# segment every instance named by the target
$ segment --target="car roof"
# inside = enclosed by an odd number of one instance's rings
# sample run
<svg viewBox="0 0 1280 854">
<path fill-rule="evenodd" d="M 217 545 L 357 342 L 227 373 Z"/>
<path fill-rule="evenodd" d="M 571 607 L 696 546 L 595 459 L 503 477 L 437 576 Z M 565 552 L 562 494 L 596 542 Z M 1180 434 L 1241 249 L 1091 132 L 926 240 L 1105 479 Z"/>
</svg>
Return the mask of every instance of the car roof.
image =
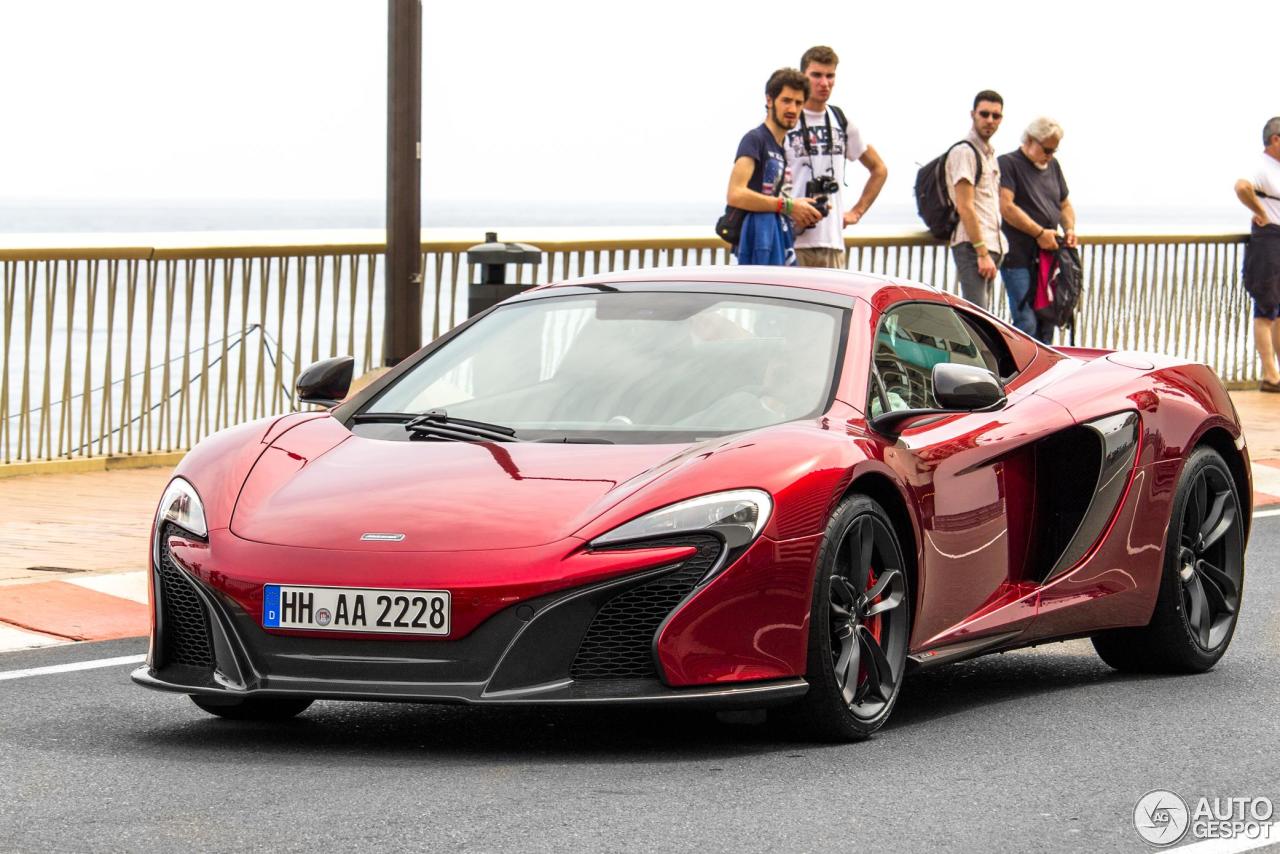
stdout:
<svg viewBox="0 0 1280 854">
<path fill-rule="evenodd" d="M 877 292 L 887 287 L 899 285 L 935 290 L 928 286 L 913 282 L 899 282 L 888 278 L 862 272 L 829 269 L 752 265 L 719 265 L 652 268 L 607 273 L 559 281 L 537 289 L 544 292 L 549 288 L 632 283 L 704 283 L 724 285 L 767 285 L 816 290 L 870 301 Z"/>
</svg>

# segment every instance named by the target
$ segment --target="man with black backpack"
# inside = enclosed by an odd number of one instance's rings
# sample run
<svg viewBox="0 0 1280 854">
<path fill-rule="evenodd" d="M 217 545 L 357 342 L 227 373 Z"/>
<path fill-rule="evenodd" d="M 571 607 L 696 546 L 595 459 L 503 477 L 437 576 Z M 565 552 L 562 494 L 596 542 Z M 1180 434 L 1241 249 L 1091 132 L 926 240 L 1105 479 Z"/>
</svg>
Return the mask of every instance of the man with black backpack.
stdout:
<svg viewBox="0 0 1280 854">
<path fill-rule="evenodd" d="M 875 149 L 864 142 L 858 128 L 850 122 L 838 106 L 828 104 L 834 85 L 839 60 L 834 50 L 826 46 L 814 46 L 801 55 L 800 71 L 809 79 L 810 91 L 796 127 L 787 133 L 785 147 L 794 188 L 802 195 L 816 199 L 822 220 L 796 235 L 796 253 L 799 266 L 847 268 L 843 229 L 858 222 L 876 200 L 887 178 L 887 169 Z M 847 161 L 859 161 L 870 173 L 859 199 L 846 210 L 841 189 L 846 185 L 845 170 Z"/>
<path fill-rule="evenodd" d="M 1003 116 L 1003 98 L 993 90 L 983 90 L 976 95 L 971 113 L 972 126 L 965 139 L 951 147 L 945 159 L 945 185 L 958 220 L 949 240 L 964 298 L 990 311 L 991 286 L 996 276 L 1000 260 L 1007 250 L 1007 244 L 1001 229 L 999 202 L 1000 170 L 990 139 L 998 129 Z"/>
</svg>

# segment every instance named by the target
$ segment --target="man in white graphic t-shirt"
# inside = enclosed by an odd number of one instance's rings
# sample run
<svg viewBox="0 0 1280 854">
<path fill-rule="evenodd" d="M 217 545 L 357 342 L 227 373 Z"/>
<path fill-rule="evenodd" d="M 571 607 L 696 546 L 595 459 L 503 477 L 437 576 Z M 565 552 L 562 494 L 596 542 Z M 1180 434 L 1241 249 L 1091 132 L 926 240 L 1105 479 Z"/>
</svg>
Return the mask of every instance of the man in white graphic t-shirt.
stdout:
<svg viewBox="0 0 1280 854">
<path fill-rule="evenodd" d="M 1253 320 L 1256 349 L 1262 362 L 1263 376 L 1260 387 L 1263 392 L 1280 393 L 1280 364 L 1277 359 L 1280 348 L 1280 116 L 1268 119 L 1263 128 L 1264 148 L 1250 178 L 1237 181 L 1235 187 L 1237 197 L 1252 213 L 1252 228 L 1244 259 L 1243 284 L 1254 301 Z"/>
<path fill-rule="evenodd" d="M 796 127 L 787 134 L 785 147 L 792 178 L 793 194 L 806 197 L 826 196 L 828 213 L 817 223 L 796 236 L 797 261 L 800 266 L 846 268 L 843 229 L 857 223 L 864 216 L 879 194 L 887 178 L 887 168 L 873 147 L 865 144 L 859 131 L 838 107 L 828 104 L 835 82 L 838 57 L 830 47 L 816 46 L 803 53 L 800 69 L 810 80 L 810 94 Z M 846 210 L 843 195 L 846 161 L 859 161 L 870 173 L 859 199 Z"/>
</svg>

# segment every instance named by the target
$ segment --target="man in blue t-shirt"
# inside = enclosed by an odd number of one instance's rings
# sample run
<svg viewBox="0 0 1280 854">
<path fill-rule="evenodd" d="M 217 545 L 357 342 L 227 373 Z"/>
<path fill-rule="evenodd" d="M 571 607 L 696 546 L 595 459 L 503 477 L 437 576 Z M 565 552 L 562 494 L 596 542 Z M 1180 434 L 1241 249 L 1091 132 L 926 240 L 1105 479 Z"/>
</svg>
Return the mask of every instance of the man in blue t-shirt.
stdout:
<svg viewBox="0 0 1280 854">
<path fill-rule="evenodd" d="M 766 85 L 766 118 L 764 123 L 745 134 L 738 147 L 727 193 L 728 205 L 746 211 L 739 242 L 734 249 L 739 264 L 796 265 L 792 221 L 804 228 L 817 223 L 822 217 L 810 198 L 793 199 L 785 193 L 789 185 L 783 141 L 787 131 L 796 125 L 800 112 L 809 96 L 809 80 L 796 69 L 784 68 L 774 72 Z"/>
</svg>

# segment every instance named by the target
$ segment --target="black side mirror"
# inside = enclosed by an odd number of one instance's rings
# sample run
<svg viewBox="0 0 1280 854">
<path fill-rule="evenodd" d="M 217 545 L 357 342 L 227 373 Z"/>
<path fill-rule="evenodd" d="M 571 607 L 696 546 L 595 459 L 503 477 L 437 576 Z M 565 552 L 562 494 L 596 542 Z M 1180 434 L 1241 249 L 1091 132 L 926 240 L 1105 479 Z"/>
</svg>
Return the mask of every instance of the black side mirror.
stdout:
<svg viewBox="0 0 1280 854">
<path fill-rule="evenodd" d="M 934 366 L 932 376 L 934 397 L 940 408 L 947 410 L 978 411 L 997 407 L 1005 402 L 1006 396 L 999 379 L 989 370 L 969 365 L 953 363 L 941 363 Z"/>
<path fill-rule="evenodd" d="M 319 361 L 307 367 L 298 377 L 295 386 L 300 403 L 329 407 L 336 405 L 347 396 L 353 376 L 354 366 L 354 358 L 350 356 L 342 356 Z"/>
<path fill-rule="evenodd" d="M 932 368 L 933 394 L 939 408 L 907 409 L 885 412 L 870 419 L 869 424 L 874 430 L 895 439 L 906 424 L 921 418 L 963 412 L 990 411 L 1002 407 L 1006 401 L 1005 391 L 998 378 L 986 369 L 955 363 L 939 363 Z"/>
</svg>

